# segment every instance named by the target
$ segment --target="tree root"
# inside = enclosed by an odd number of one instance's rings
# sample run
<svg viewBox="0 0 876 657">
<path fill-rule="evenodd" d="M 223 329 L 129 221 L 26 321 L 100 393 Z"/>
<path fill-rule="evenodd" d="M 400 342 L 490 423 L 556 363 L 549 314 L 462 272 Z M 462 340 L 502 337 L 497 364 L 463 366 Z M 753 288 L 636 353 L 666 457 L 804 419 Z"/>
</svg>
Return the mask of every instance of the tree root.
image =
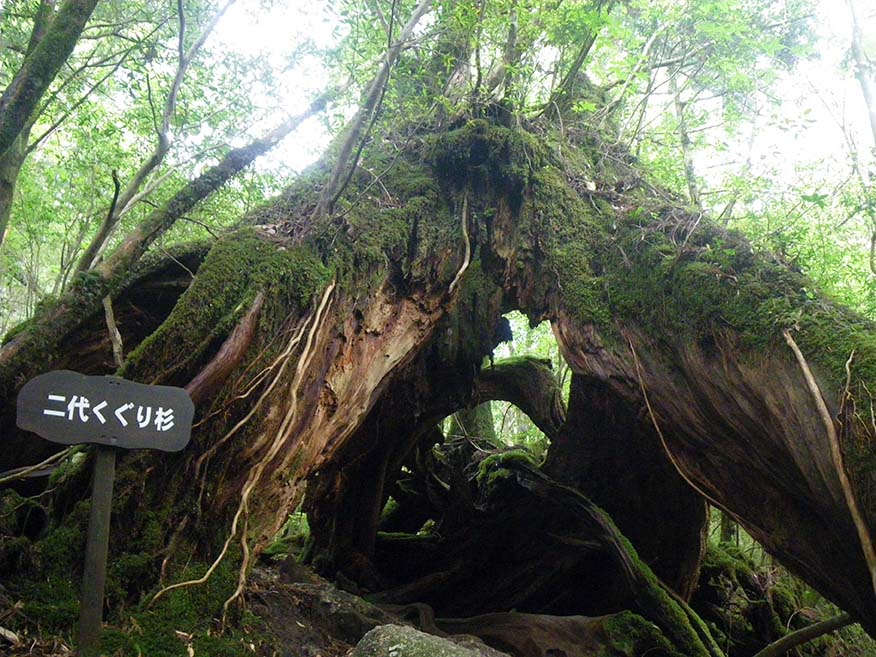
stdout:
<svg viewBox="0 0 876 657">
<path fill-rule="evenodd" d="M 779 657 L 795 647 L 853 623 L 854 621 L 848 613 L 844 612 L 841 614 L 787 634 L 780 639 L 770 644 L 753 656 L 755 657 Z"/>
<path fill-rule="evenodd" d="M 825 426 L 831 449 L 831 454 L 847 506 L 857 531 L 863 553 L 871 579 L 874 594 L 876 594 L 876 552 L 869 528 L 859 506 L 843 461 L 842 451 L 834 423 L 817 383 L 804 356 L 788 330 L 784 329 L 783 335 L 787 343 L 794 353 L 821 418 Z M 847 374 L 850 380 L 850 358 L 846 365 Z"/>
<path fill-rule="evenodd" d="M 223 606 L 222 622 L 224 626 L 228 608 L 233 601 L 239 598 L 244 588 L 251 557 L 247 538 L 249 502 L 250 495 L 260 481 L 266 467 L 272 462 L 288 439 L 297 413 L 297 391 L 303 374 L 313 357 L 313 340 L 336 285 L 333 281 L 325 290 L 318 308 L 313 316 L 305 346 L 299 358 L 294 378 L 290 386 L 291 403 L 277 434 L 268 450 L 252 470 L 243 488 L 240 503 L 232 521 L 230 532 L 219 555 L 201 578 L 180 582 L 164 587 L 155 594 L 149 603 L 150 607 L 167 593 L 175 589 L 203 584 L 210 578 L 225 557 L 234 538 L 238 536 L 238 528 L 243 520 L 240 538 L 243 549 L 243 558 L 240 566 L 237 589 Z M 279 381 L 291 354 L 307 326 L 306 322 L 290 342 L 283 365 L 272 383 L 259 400 L 260 403 Z M 239 422 L 220 442 L 224 442 L 246 422 L 256 410 L 258 403 L 244 419 Z M 196 469 L 200 466 L 207 454 L 205 452 L 196 465 Z M 255 447 L 259 448 L 265 443 L 264 436 Z"/>
<path fill-rule="evenodd" d="M 255 333 L 256 325 L 265 301 L 264 293 L 260 292 L 247 312 L 224 342 L 214 358 L 185 387 L 195 404 L 205 399 L 219 388 L 239 363 L 252 342 Z"/>
<path fill-rule="evenodd" d="M 30 474 L 43 468 L 54 467 L 70 455 L 76 449 L 81 446 L 75 445 L 66 448 L 50 456 L 44 460 L 36 464 L 6 471 L 0 474 L 0 485 L 13 481 L 27 478 Z"/>
<path fill-rule="evenodd" d="M 471 248 L 470 239 L 468 231 L 468 195 L 467 191 L 463 198 L 462 213 L 462 229 L 465 246 L 465 253 L 462 265 L 456 274 L 448 289 L 448 293 L 451 295 L 469 266 L 471 257 Z"/>
</svg>

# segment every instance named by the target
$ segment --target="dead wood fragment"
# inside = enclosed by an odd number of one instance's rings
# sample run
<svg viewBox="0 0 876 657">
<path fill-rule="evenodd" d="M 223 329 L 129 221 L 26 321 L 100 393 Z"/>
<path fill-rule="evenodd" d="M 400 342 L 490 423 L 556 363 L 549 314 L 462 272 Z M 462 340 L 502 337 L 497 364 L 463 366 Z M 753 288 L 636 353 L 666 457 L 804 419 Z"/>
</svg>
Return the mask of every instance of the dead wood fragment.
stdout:
<svg viewBox="0 0 876 657">
<path fill-rule="evenodd" d="M 124 357 L 122 337 L 117 325 L 114 315 L 111 296 L 107 295 L 102 301 L 109 335 L 112 346 L 114 361 L 117 368 L 121 368 L 124 363 Z"/>
</svg>

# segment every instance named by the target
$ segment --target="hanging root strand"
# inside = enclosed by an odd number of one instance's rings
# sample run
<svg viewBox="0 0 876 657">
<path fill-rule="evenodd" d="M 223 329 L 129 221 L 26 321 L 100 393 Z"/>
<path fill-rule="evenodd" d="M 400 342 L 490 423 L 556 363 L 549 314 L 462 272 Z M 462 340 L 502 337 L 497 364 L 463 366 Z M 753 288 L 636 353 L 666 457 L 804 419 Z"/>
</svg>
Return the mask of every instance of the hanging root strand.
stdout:
<svg viewBox="0 0 876 657">
<path fill-rule="evenodd" d="M 874 593 L 876 593 L 876 548 L 865 518 L 859 507 L 851 482 L 844 464 L 843 454 L 836 428 L 817 382 L 803 354 L 789 330 L 785 329 L 783 333 L 786 342 L 793 352 L 825 428 L 829 443 L 834 466 L 849 512 L 858 535 L 861 549 L 869 572 Z M 851 369 L 852 353 L 846 363 L 847 389 L 851 379 Z"/>
<path fill-rule="evenodd" d="M 240 502 L 232 521 L 229 533 L 220 553 L 202 577 L 173 584 L 160 589 L 149 602 L 150 606 L 172 590 L 203 584 L 212 576 L 227 554 L 234 539 L 239 537 L 243 553 L 236 590 L 223 606 L 222 620 L 223 626 L 230 605 L 242 595 L 252 556 L 248 541 L 249 498 L 260 481 L 265 470 L 289 439 L 297 413 L 298 390 L 306 370 L 313 358 L 315 337 L 322 324 L 324 315 L 336 285 L 333 281 L 326 289 L 311 322 L 305 322 L 293 337 L 284 353 L 286 359 L 269 387 L 259 399 L 259 405 L 277 384 L 295 348 L 309 325 L 309 329 L 305 345 L 299 357 L 294 377 L 290 387 L 290 402 L 288 410 L 273 441 L 251 470 L 243 487 Z M 253 414 L 253 410 L 224 436 L 222 440 L 199 459 L 196 465 L 196 473 L 208 455 L 214 453 L 217 445 L 226 441 L 243 426 Z M 262 448 L 267 438 L 262 435 L 255 448 Z"/>
<path fill-rule="evenodd" d="M 463 198 L 461 216 L 461 220 L 465 249 L 463 262 L 450 285 L 448 291 L 451 295 L 469 266 L 471 258 L 471 248 L 470 239 L 468 231 L 468 216 L 469 212 L 468 207 L 468 192 Z"/>
</svg>

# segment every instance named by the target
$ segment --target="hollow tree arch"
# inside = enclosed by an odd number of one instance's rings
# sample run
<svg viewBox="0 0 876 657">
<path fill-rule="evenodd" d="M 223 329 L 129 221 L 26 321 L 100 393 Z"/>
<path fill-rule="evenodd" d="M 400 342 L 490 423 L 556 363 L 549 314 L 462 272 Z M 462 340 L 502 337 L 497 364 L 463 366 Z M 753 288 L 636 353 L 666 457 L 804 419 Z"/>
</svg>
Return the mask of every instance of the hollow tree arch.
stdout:
<svg viewBox="0 0 876 657">
<path fill-rule="evenodd" d="M 791 328 L 831 414 L 837 416 L 852 486 L 868 532 L 876 513 L 867 386 L 876 371 L 875 325 L 812 293 L 806 278 L 782 262 L 753 252 L 744 239 L 684 210 L 673 197 L 648 185 L 620 153 L 585 129 L 566 132 L 567 144 L 545 135 L 473 120 L 458 129 L 412 141 L 383 177 L 384 195 L 369 195 L 370 174 L 358 173 L 344 195 L 345 212 L 308 221 L 317 198 L 309 177 L 212 249 L 194 280 L 166 321 L 130 357 L 122 374 L 137 380 L 186 385 L 216 357 L 223 340 L 244 317 L 258 315 L 257 324 L 222 387 L 199 409 L 200 422 L 190 450 L 168 457 L 133 453 L 123 462 L 114 549 L 121 553 L 149 537 L 155 568 L 165 559 L 171 566 L 194 552 L 208 559 L 232 545 L 263 546 L 301 496 L 303 481 L 353 444 L 371 411 L 442 330 L 461 348 L 483 356 L 500 311 L 517 306 L 534 319 L 549 318 L 573 372 L 605 386 L 634 417 L 646 416 L 674 465 L 693 486 L 733 515 L 776 556 L 875 632 L 876 602 L 861 544 L 810 386 L 781 332 Z"/>
<path fill-rule="evenodd" d="M 555 436 L 565 412 L 561 392 L 553 377 L 549 363 L 535 358 L 519 358 L 500 361 L 479 371 L 473 369 L 484 356 L 477 351 L 469 354 L 470 361 L 447 360 L 447 352 L 460 351 L 460 346 L 440 338 L 412 363 L 379 401 L 358 430 L 355 438 L 312 477 L 305 504 L 310 521 L 312 542 L 308 557 L 326 575 L 333 575 L 336 569 L 346 570 L 348 576 L 356 578 L 374 555 L 375 538 L 381 513 L 405 464 L 427 478 L 435 475 L 418 461 L 431 458 L 428 452 L 436 442 L 443 442 L 444 436 L 435 428 L 437 422 L 460 409 L 491 400 L 517 400 L 538 426 L 544 426 Z M 428 516 L 417 516 L 415 508 L 408 521 L 421 526 Z M 423 482 L 425 489 L 436 482 Z"/>
</svg>

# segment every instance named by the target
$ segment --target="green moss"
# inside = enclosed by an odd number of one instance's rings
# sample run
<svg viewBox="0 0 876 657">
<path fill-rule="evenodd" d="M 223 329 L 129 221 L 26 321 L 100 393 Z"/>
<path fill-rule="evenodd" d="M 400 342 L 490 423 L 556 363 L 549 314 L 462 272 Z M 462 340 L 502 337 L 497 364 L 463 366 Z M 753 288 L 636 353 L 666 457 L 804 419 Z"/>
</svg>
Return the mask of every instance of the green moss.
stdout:
<svg viewBox="0 0 876 657">
<path fill-rule="evenodd" d="M 205 635 L 195 637 L 193 644 L 194 651 L 196 655 L 208 655 L 211 657 L 252 657 L 253 653 L 245 639 L 239 638 L 230 638 Z"/>
<path fill-rule="evenodd" d="M 116 628 L 108 628 L 103 631 L 101 642 L 101 652 L 108 657 L 123 657 L 126 655 L 136 654 L 136 649 L 132 638 L 127 634 Z"/>
<path fill-rule="evenodd" d="M 735 579 L 737 571 L 742 570 L 753 571 L 752 566 L 744 558 L 739 549 L 732 545 L 724 545 L 718 546 L 713 544 L 709 544 L 703 558 L 703 568 L 725 573 L 730 577 Z"/>
<path fill-rule="evenodd" d="M 35 324 L 35 320 L 33 318 L 29 318 L 15 325 L 8 330 L 0 342 L 0 346 L 4 346 L 10 342 L 15 338 L 31 328 Z"/>
<path fill-rule="evenodd" d="M 59 464 L 49 477 L 49 487 L 63 486 L 72 479 L 81 475 L 87 461 L 87 455 L 84 447 L 80 446 L 75 446 L 71 454 Z"/>
<path fill-rule="evenodd" d="M 483 120 L 472 120 L 460 129 L 438 135 L 427 143 L 426 159 L 432 164 L 437 175 L 452 187 L 458 190 L 468 188 L 476 193 L 489 192 L 505 196 L 513 204 L 520 201 L 531 176 L 548 158 L 548 150 L 544 143 L 526 131 L 509 129 Z"/>
<path fill-rule="evenodd" d="M 385 163 L 377 153 L 377 161 L 368 163 L 368 169 L 386 170 L 380 185 L 369 193 L 358 190 L 373 188 L 374 180 L 362 180 L 358 189 L 352 186 L 337 210 L 341 218 L 321 226 L 311 239 L 314 248 L 323 254 L 327 267 L 333 271 L 338 281 L 362 293 L 366 301 L 376 286 L 383 284 L 388 274 L 405 277 L 397 283 L 412 284 L 427 281 L 442 281 L 444 277 L 433 269 L 438 248 L 445 249 L 450 240 L 461 243 L 460 222 L 452 217 L 448 200 L 436 181 L 429 166 L 425 162 L 393 157 L 391 163 Z"/>
<path fill-rule="evenodd" d="M 590 323 L 606 326 L 611 319 L 604 295 L 605 283 L 594 273 L 595 245 L 607 238 L 593 210 L 570 188 L 564 173 L 554 166 L 547 166 L 534 175 L 531 194 L 524 206 L 524 211 L 532 217 L 528 228 L 535 242 L 535 236 L 544 243 L 544 254 L 532 254 L 539 261 L 533 264 L 543 272 L 542 283 L 546 288 L 541 295 L 547 297 L 555 287 L 559 290 L 560 302 L 572 318 L 583 324 Z"/>
<path fill-rule="evenodd" d="M 138 655 L 148 655 L 152 657 L 185 657 L 187 653 L 185 635 L 190 635 L 197 654 L 238 656 L 252 653 L 246 651 L 242 640 L 247 633 L 246 629 L 233 629 L 225 635 L 216 636 L 215 620 L 221 613 L 223 603 L 235 590 L 237 582 L 237 572 L 235 564 L 223 562 L 205 584 L 175 589 L 164 596 L 152 606 L 142 605 L 121 628 L 113 628 L 111 635 L 115 648 L 121 657 L 134 657 Z M 206 572 L 207 566 L 203 564 L 196 564 L 177 574 L 175 581 L 197 579 Z M 256 641 L 250 637 L 247 642 Z"/>
<path fill-rule="evenodd" d="M 300 511 L 291 514 L 286 522 L 272 542 L 262 553 L 266 556 L 271 557 L 284 558 L 292 554 L 299 554 L 304 548 L 310 538 L 310 530 L 306 514 Z"/>
<path fill-rule="evenodd" d="M 254 229 L 246 228 L 238 231 L 214 245 L 191 285 L 181 297 L 168 319 L 129 356 L 120 376 L 153 381 L 156 374 L 161 373 L 162 380 L 187 377 L 202 361 L 206 353 L 227 335 L 243 314 L 249 309 L 257 293 L 263 292 L 272 303 L 288 308 L 307 306 L 318 288 L 327 282 L 328 273 L 315 253 L 306 247 L 284 248 L 261 238 Z"/>
<path fill-rule="evenodd" d="M 89 507 L 88 503 L 80 503 L 65 519 L 63 525 L 53 528 L 40 540 L 32 544 L 28 552 L 28 568 L 12 574 L 5 584 L 14 598 L 23 601 L 23 606 L 20 621 L 36 627 L 40 631 L 55 633 L 70 633 L 78 616 L 81 560 L 84 553 L 85 531 Z"/>
<path fill-rule="evenodd" d="M 682 657 L 682 654 L 676 651 L 670 642 L 657 626 L 631 611 L 625 611 L 605 618 L 603 629 L 608 640 L 607 650 L 601 653 L 601 657 L 613 657 L 620 655 L 631 657 L 636 657 L 646 654 L 655 657 Z"/>
<path fill-rule="evenodd" d="M 530 452 L 521 448 L 516 448 L 487 456 L 478 465 L 478 473 L 476 479 L 479 486 L 484 486 L 488 488 L 501 479 L 512 474 L 508 469 L 518 465 L 536 468 L 540 465 Z"/>
<path fill-rule="evenodd" d="M 203 645 L 204 651 L 196 654 L 245 655 L 243 639 L 248 643 L 259 642 L 247 633 L 258 628 L 252 620 L 238 624 L 225 636 L 215 636 L 215 619 L 221 612 L 223 603 L 235 590 L 237 583 L 237 563 L 230 559 L 224 561 L 205 584 L 171 591 L 152 606 L 148 606 L 149 596 L 143 598 L 133 612 L 126 613 L 123 601 L 130 597 L 127 589 L 140 578 L 151 582 L 160 559 L 156 560 L 159 516 L 146 521 L 137 544 L 144 552 L 112 555 L 108 567 L 107 598 L 114 612 L 110 619 L 114 624 L 106 630 L 103 654 L 130 657 L 145 655 L 152 657 L 187 656 L 186 645 L 176 632 L 194 635 L 194 646 Z M 64 524 L 49 531 L 43 539 L 32 544 L 29 551 L 30 568 L 3 581 L 12 597 L 24 603 L 17 621 L 40 633 L 74 637 L 78 617 L 81 564 L 84 547 L 84 532 L 89 510 L 88 503 L 79 503 L 65 519 Z M 197 579 L 207 571 L 207 564 L 193 564 L 177 572 L 173 581 Z"/>
</svg>

